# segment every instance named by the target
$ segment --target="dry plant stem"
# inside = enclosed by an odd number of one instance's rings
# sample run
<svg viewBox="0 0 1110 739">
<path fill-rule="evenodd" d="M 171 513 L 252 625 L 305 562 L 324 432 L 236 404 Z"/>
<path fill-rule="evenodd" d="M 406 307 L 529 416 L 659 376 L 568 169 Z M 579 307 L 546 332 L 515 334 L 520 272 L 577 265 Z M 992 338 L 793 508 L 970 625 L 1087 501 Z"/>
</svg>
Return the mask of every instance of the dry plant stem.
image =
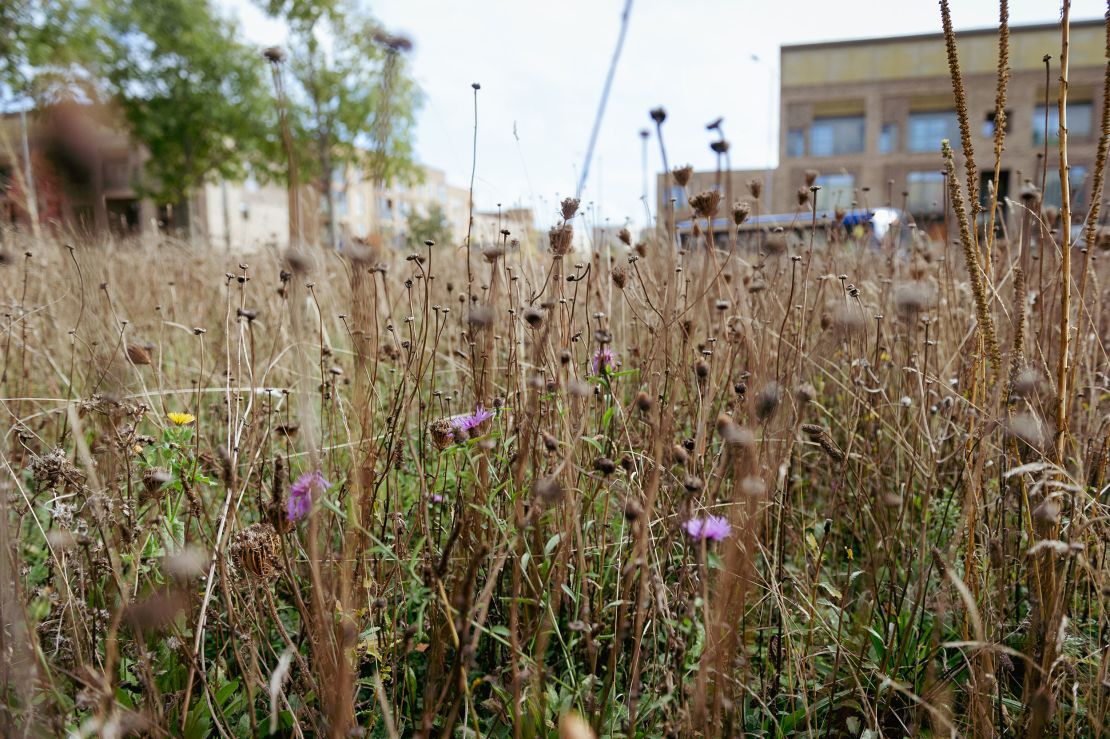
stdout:
<svg viewBox="0 0 1110 739">
<path fill-rule="evenodd" d="M 1058 361 L 1056 370 L 1057 390 L 1055 456 L 1058 464 L 1063 464 L 1067 445 L 1068 409 L 1069 402 L 1068 375 L 1071 332 L 1071 302 L 1072 288 L 1071 259 L 1071 211 L 1067 141 L 1067 123 L 1066 110 L 1068 87 L 1070 16 L 1070 0 L 1063 0 L 1062 7 L 1061 34 L 1060 81 L 1058 102 L 1059 120 L 1058 148 L 1059 152 L 1059 174 L 1061 185 L 1061 197 L 1060 220 L 1061 224 L 1060 305 L 1060 328 Z"/>
<path fill-rule="evenodd" d="M 984 273 L 993 280 L 992 259 L 995 241 L 995 221 L 998 205 L 1001 166 L 1007 121 L 1006 116 L 1006 95 L 1009 76 L 1009 24 L 1008 0 L 999 0 L 999 55 L 997 73 L 997 86 L 994 117 L 994 165 L 990 205 L 985 248 L 983 252 L 984 256 Z"/>
<path fill-rule="evenodd" d="M 1001 359 L 982 270 L 979 260 L 979 253 L 975 246 L 973 231 L 971 230 L 960 187 L 956 177 L 952 150 L 946 139 L 942 144 L 942 151 L 945 162 L 949 196 L 959 224 L 961 242 L 964 252 L 965 262 L 972 288 L 978 325 L 987 351 L 987 356 L 996 372 L 1000 369 Z"/>
<path fill-rule="evenodd" d="M 976 217 L 981 209 L 979 195 L 979 174 L 975 163 L 967 105 L 962 76 L 959 66 L 958 54 L 948 0 L 941 0 L 940 4 L 947 57 L 961 136 L 961 146 L 964 159 L 967 183 L 967 202 L 969 206 L 971 223 L 976 223 Z M 970 234 L 973 247 L 978 251 L 977 229 L 972 227 Z"/>
</svg>

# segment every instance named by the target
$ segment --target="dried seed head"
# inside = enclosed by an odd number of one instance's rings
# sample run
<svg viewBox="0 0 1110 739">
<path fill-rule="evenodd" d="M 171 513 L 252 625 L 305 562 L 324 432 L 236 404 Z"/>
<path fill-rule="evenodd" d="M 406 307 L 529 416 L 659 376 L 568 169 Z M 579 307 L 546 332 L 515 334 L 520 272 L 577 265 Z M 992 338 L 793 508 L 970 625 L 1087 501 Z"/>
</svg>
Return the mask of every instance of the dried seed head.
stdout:
<svg viewBox="0 0 1110 739">
<path fill-rule="evenodd" d="M 807 187 L 800 187 L 796 192 L 797 203 L 799 207 L 807 205 L 809 203 L 810 191 Z"/>
<path fill-rule="evenodd" d="M 268 523 L 256 523 L 236 533 L 229 547 L 232 559 L 237 568 L 259 579 L 266 580 L 275 575 L 280 547 L 280 539 L 274 527 Z"/>
<path fill-rule="evenodd" d="M 561 202 L 561 213 L 564 221 L 568 221 L 574 217 L 577 212 L 580 205 L 580 199 L 568 197 Z"/>
<path fill-rule="evenodd" d="M 636 406 L 639 411 L 646 413 L 650 411 L 653 405 L 653 401 L 652 400 L 646 391 L 640 391 L 637 395 L 635 401 Z"/>
<path fill-rule="evenodd" d="M 631 231 L 626 227 L 622 227 L 618 233 L 618 237 L 620 241 L 624 243 L 626 246 L 630 246 L 632 242 L 631 240 L 632 236 Z"/>
<path fill-rule="evenodd" d="M 147 346 L 134 344 L 131 344 L 126 346 L 126 352 L 129 359 L 134 365 L 152 365 L 152 360 L 150 350 Z"/>
<path fill-rule="evenodd" d="M 828 457 L 836 462 L 844 461 L 845 455 L 833 441 L 825 428 L 816 424 L 804 424 L 800 427 L 814 442 L 818 444 Z"/>
<path fill-rule="evenodd" d="M 615 471 L 616 465 L 614 461 L 607 457 L 598 457 L 593 464 L 595 470 L 605 475 L 610 475 Z"/>
<path fill-rule="evenodd" d="M 439 449 L 443 449 L 449 446 L 455 440 L 455 429 L 451 421 L 446 418 L 441 418 L 432 422 L 429 426 L 429 433 L 434 445 Z"/>
<path fill-rule="evenodd" d="M 680 187 L 684 187 L 689 183 L 694 171 L 692 165 L 687 164 L 681 167 L 678 167 L 671 171 L 676 182 Z"/>
<path fill-rule="evenodd" d="M 650 111 L 650 116 L 656 124 L 661 124 L 665 121 L 666 117 L 665 109 L 661 107 L 657 107 Z"/>
<path fill-rule="evenodd" d="M 806 169 L 804 175 L 804 179 L 806 188 L 813 187 L 819 176 L 819 171 L 812 169 Z"/>
<path fill-rule="evenodd" d="M 567 222 L 560 226 L 553 226 L 549 231 L 549 250 L 552 255 L 556 257 L 563 257 L 571 252 L 573 245 L 573 226 Z"/>
<path fill-rule="evenodd" d="M 761 180 L 754 178 L 748 181 L 747 186 L 749 192 L 754 199 L 758 200 L 762 192 L 763 184 Z"/>
<path fill-rule="evenodd" d="M 628 270 L 623 266 L 616 266 L 611 273 L 611 278 L 615 286 L 619 289 L 624 289 L 627 283 L 628 277 Z"/>
<path fill-rule="evenodd" d="M 735 225 L 739 226 L 746 221 L 751 211 L 751 205 L 746 201 L 737 201 L 732 208 L 732 215 Z"/>
<path fill-rule="evenodd" d="M 494 245 L 482 249 L 482 256 L 487 262 L 492 264 L 505 254 L 505 250 L 503 246 L 499 245 Z"/>
<path fill-rule="evenodd" d="M 781 403 L 782 393 L 782 388 L 777 382 L 771 381 L 764 386 L 757 394 L 754 399 L 754 408 L 756 417 L 762 422 L 766 421 L 774 415 Z"/>
<path fill-rule="evenodd" d="M 263 55 L 266 60 L 273 64 L 279 64 L 283 62 L 285 58 L 285 52 L 281 47 L 275 46 L 264 48 Z"/>
<path fill-rule="evenodd" d="M 533 307 L 529 307 L 523 311 L 523 317 L 528 326 L 534 329 L 542 327 L 544 320 L 544 315 L 542 311 Z"/>
<path fill-rule="evenodd" d="M 696 376 L 699 381 L 704 380 L 708 377 L 710 368 L 708 364 L 703 360 L 699 359 L 694 363 L 694 371 Z"/>
<path fill-rule="evenodd" d="M 695 475 L 689 474 L 684 477 L 683 486 L 688 493 L 695 493 L 701 491 L 704 487 L 703 481 Z"/>
<path fill-rule="evenodd" d="M 549 452 L 553 452 L 557 450 L 558 446 L 558 441 L 553 435 L 545 431 L 540 434 L 545 448 Z"/>
<path fill-rule="evenodd" d="M 711 218 L 716 214 L 721 198 L 721 193 L 717 190 L 706 190 L 691 197 L 689 202 L 696 215 L 705 218 Z"/>
</svg>

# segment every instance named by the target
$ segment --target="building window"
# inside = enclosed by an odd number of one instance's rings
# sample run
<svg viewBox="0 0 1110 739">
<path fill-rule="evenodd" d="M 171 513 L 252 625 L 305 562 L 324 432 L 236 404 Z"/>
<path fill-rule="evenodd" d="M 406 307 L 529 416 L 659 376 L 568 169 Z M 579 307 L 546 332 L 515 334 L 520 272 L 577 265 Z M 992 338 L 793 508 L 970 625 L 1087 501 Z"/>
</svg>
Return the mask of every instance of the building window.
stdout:
<svg viewBox="0 0 1110 739">
<path fill-rule="evenodd" d="M 911 213 L 931 213 L 940 212 L 944 201 L 945 175 L 938 171 L 912 171 L 907 174 L 907 207 Z"/>
<path fill-rule="evenodd" d="M 818 211 L 833 210 L 838 207 L 850 208 L 854 198 L 854 177 L 849 173 L 832 174 L 817 177 L 815 184 L 822 188 L 816 192 L 816 207 Z"/>
<path fill-rule="evenodd" d="M 898 123 L 884 123 L 881 128 L 879 143 L 879 154 L 885 154 L 895 153 L 898 149 Z"/>
<path fill-rule="evenodd" d="M 991 111 L 986 114 L 982 128 L 982 135 L 986 138 L 991 138 L 994 136 L 996 124 L 996 111 Z M 1005 110 L 1005 133 L 1009 135 L 1011 127 L 1010 122 L 1013 113 L 1009 110 Z"/>
<path fill-rule="evenodd" d="M 686 208 L 688 205 L 687 197 L 685 188 L 675 185 L 670 188 L 670 194 L 669 199 L 673 200 L 677 209 Z"/>
<path fill-rule="evenodd" d="M 786 147 L 786 156 L 792 158 L 805 157 L 805 131 L 801 128 L 791 128 L 787 130 Z"/>
<path fill-rule="evenodd" d="M 1076 138 L 1088 138 L 1092 135 L 1093 113 L 1092 103 L 1088 102 L 1067 103 L 1067 118 L 1068 136 Z M 1033 123 L 1033 145 L 1041 146 L 1045 144 L 1045 115 L 1046 109 L 1044 105 L 1039 105 L 1034 108 Z M 1048 114 L 1047 136 L 1048 144 L 1055 145 L 1059 139 L 1059 110 L 1057 105 L 1050 105 L 1047 110 Z"/>
<path fill-rule="evenodd" d="M 862 153 L 864 149 L 864 116 L 815 118 L 810 129 L 810 155 L 815 156 L 830 156 Z"/>
<path fill-rule="evenodd" d="M 957 115 L 955 111 L 926 112 L 910 113 L 908 121 L 908 149 L 912 152 L 939 152 L 941 141 L 945 139 L 955 142 L 959 140 L 960 134 Z"/>
<path fill-rule="evenodd" d="M 1082 205 L 1083 201 L 1084 186 L 1086 182 L 1088 171 L 1087 166 L 1077 165 L 1070 165 L 1068 175 L 1071 198 L 1071 204 L 1073 208 Z M 1051 168 L 1047 173 L 1043 200 L 1044 204 L 1058 207 L 1062 206 L 1062 190 L 1060 182 L 1059 172 L 1057 168 Z"/>
</svg>

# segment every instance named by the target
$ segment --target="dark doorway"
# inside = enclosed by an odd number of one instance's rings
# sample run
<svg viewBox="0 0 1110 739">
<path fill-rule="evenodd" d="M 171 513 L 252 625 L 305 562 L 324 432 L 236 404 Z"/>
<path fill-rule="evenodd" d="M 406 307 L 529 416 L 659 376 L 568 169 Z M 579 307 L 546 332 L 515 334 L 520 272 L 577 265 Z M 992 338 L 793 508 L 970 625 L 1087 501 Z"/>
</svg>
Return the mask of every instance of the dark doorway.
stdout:
<svg viewBox="0 0 1110 739">
<path fill-rule="evenodd" d="M 109 227 L 113 234 L 121 236 L 131 235 L 137 233 L 139 224 L 140 210 L 139 201 L 134 199 L 106 199 L 106 205 Z"/>
<path fill-rule="evenodd" d="M 991 189 L 994 177 L 993 170 L 983 170 L 980 174 L 980 203 L 985 210 L 989 209 L 991 200 Z M 1007 169 L 1001 169 L 999 173 L 998 196 L 999 207 L 1004 208 L 1006 199 L 1010 193 L 1010 171 Z"/>
</svg>

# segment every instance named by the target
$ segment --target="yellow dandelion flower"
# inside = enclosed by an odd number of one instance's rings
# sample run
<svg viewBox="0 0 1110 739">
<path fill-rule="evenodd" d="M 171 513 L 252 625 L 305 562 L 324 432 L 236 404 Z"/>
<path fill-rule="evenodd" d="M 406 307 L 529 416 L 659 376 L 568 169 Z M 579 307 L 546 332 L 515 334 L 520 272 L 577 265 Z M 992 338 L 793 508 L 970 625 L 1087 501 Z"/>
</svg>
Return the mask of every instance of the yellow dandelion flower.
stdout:
<svg viewBox="0 0 1110 739">
<path fill-rule="evenodd" d="M 190 413 L 171 412 L 167 414 L 170 421 L 179 426 L 184 426 L 192 423 L 195 421 L 195 417 Z"/>
</svg>

